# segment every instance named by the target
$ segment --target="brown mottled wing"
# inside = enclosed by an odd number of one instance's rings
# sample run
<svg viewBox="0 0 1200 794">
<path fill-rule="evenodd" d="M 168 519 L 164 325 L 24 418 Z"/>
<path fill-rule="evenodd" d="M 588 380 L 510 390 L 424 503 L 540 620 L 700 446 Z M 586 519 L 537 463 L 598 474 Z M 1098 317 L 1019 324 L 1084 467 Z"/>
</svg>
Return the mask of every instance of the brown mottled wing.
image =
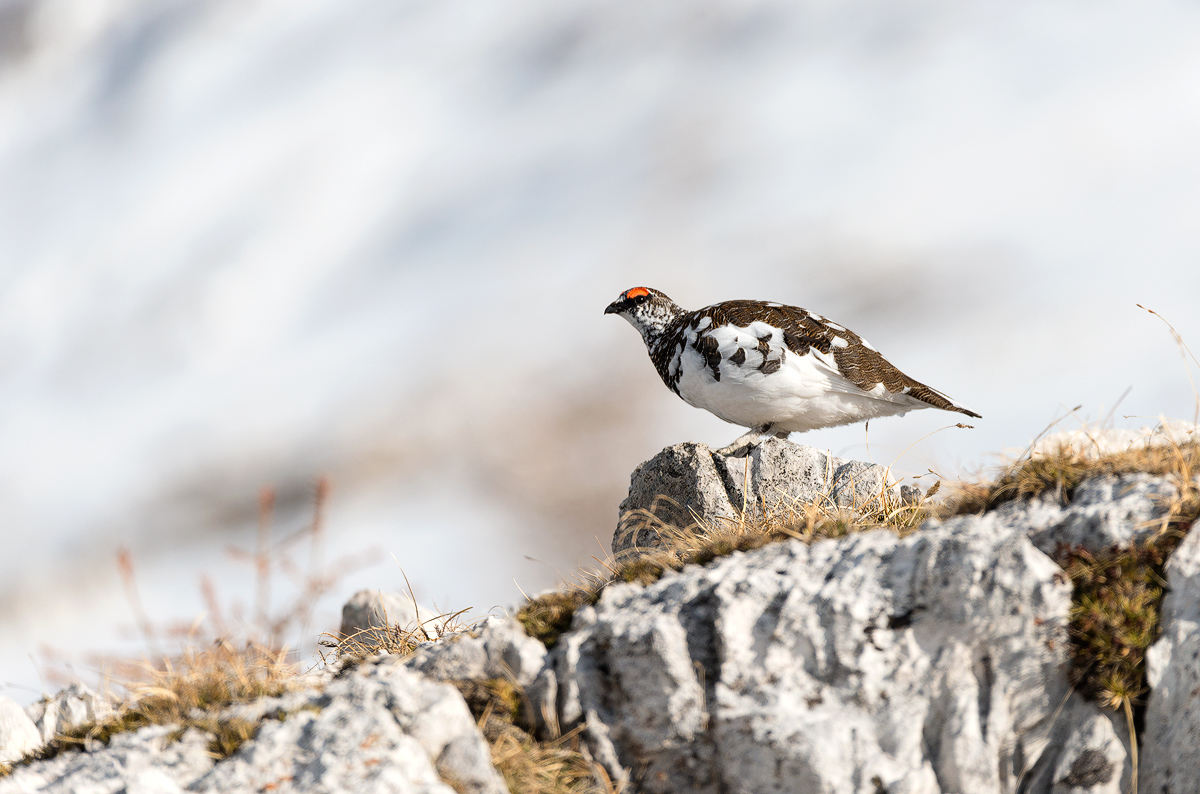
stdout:
<svg viewBox="0 0 1200 794">
<path fill-rule="evenodd" d="M 865 346 L 860 341 L 856 344 L 852 342 L 848 347 L 835 350 L 834 357 L 840 373 L 858 387 L 868 392 L 881 382 L 889 392 L 895 394 L 907 390 L 908 395 L 939 409 L 957 412 L 976 418 L 982 418 L 978 414 L 954 404 L 939 392 L 906 375 L 885 359 L 880 353 Z"/>
<path fill-rule="evenodd" d="M 758 301 L 736 300 L 720 303 L 694 312 L 691 324 L 705 316 L 711 316 L 714 326 L 729 324 L 745 327 L 756 321 L 761 321 L 783 330 L 785 343 L 790 351 L 799 355 L 807 354 L 810 348 L 815 348 L 823 353 L 829 353 L 835 337 L 840 335 L 817 320 L 806 310 L 796 307 L 766 304 Z"/>
<path fill-rule="evenodd" d="M 892 394 L 905 393 L 936 408 L 962 413 L 980 419 L 978 414 L 955 405 L 944 395 L 906 375 L 885 359 L 880 353 L 866 345 L 860 336 L 842 326 L 830 327 L 827 320 L 798 307 L 774 305 L 756 301 L 737 300 L 720 303 L 694 313 L 697 317 L 706 315 L 711 316 L 715 325 L 730 323 L 744 327 L 757 320 L 784 330 L 784 343 L 795 355 L 806 355 L 812 347 L 824 354 L 831 353 L 841 375 L 863 391 L 870 391 L 881 383 Z M 834 345 L 834 340 L 840 338 L 848 344 L 844 347 Z"/>
</svg>

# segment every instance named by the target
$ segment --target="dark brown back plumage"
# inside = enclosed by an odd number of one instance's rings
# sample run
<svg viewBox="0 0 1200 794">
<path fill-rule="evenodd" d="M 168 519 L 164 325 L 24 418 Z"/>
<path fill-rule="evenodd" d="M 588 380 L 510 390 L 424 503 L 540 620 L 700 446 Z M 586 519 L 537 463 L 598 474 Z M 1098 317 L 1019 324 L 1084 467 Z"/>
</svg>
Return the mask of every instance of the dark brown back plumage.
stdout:
<svg viewBox="0 0 1200 794">
<path fill-rule="evenodd" d="M 692 326 L 706 316 L 711 318 L 713 327 L 729 324 L 746 327 L 756 320 L 783 330 L 785 345 L 793 354 L 804 355 L 814 348 L 824 354 L 831 353 L 841 375 L 863 391 L 870 391 L 881 383 L 891 394 L 906 392 L 911 396 L 934 407 L 980 418 L 979 414 L 953 404 L 946 396 L 906 375 L 890 363 L 856 334 L 842 326 L 797 307 L 746 300 L 734 300 L 720 303 L 691 312 L 678 318 L 665 336 L 669 338 L 677 336 L 676 331 Z M 674 345 L 663 345 L 662 355 L 653 357 L 664 380 L 671 386 L 665 367 Z M 837 339 L 845 340 L 846 346 L 834 344 Z M 713 353 L 719 363 L 719 354 Z M 658 367 L 660 357 L 664 364 Z"/>
</svg>

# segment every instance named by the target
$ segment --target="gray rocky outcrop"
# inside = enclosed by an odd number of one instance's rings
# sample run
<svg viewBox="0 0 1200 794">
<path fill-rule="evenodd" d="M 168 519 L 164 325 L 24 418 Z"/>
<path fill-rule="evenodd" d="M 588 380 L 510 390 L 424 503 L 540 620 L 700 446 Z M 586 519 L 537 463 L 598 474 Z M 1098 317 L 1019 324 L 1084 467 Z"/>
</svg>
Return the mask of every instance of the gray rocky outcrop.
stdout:
<svg viewBox="0 0 1200 794">
<path fill-rule="evenodd" d="M 63 752 L 51 759 L 17 767 L 9 777 L 0 778 L 0 792 L 7 794 L 42 792 L 49 794 L 116 794 L 120 792 L 150 794 L 175 794 L 213 767 L 213 760 L 208 752 L 208 737 L 193 729 L 177 737 L 173 726 L 150 726 L 138 730 L 114 735 L 106 746 L 99 746 L 88 752 Z"/>
<path fill-rule="evenodd" d="M 681 527 L 739 517 L 744 509 L 750 515 L 777 512 L 802 503 L 818 502 L 847 508 L 868 506 L 890 487 L 885 468 L 872 464 L 835 458 L 817 449 L 773 438 L 729 456 L 714 451 L 705 444 L 687 442 L 668 447 L 633 471 L 628 497 L 620 504 L 618 528 L 611 547 L 618 557 L 635 549 L 650 549 L 662 545 L 647 512 L 664 525 Z"/>
<path fill-rule="evenodd" d="M 380 792 L 407 791 L 451 794 L 454 790 L 444 780 L 452 780 L 460 793 L 499 794 L 508 790 L 492 765 L 489 749 L 460 693 L 448 684 L 434 682 L 402 665 L 398 657 L 384 657 L 361 664 L 330 683 L 323 692 L 282 720 L 264 720 L 256 738 L 191 785 L 189 790 L 216 793 L 239 790 L 290 792 Z"/>
<path fill-rule="evenodd" d="M 485 742 L 453 680 L 508 679 L 523 688 L 529 721 L 545 739 L 579 727 L 585 750 L 630 792 L 822 792 L 828 794 L 1116 794 L 1131 788 L 1132 756 L 1125 717 L 1086 700 L 1067 682 L 1071 585 L 1052 558 L 1066 546 L 1099 550 L 1156 534 L 1177 491 L 1165 477 L 1128 475 L 1090 479 L 1071 491 L 1008 503 L 986 513 L 928 522 L 905 538 L 881 529 L 810 544 L 790 540 L 668 573 L 651 585 L 612 583 L 594 606 L 581 607 L 551 652 L 509 618 L 491 617 L 471 629 L 423 643 L 406 656 L 384 654 L 308 678 L 299 691 L 226 709 L 225 716 L 259 724 L 258 734 L 227 759 L 213 763 L 204 733 L 156 727 L 114 736 L 110 743 L 23 766 L 0 782 L 0 793 L 43 790 L 51 792 L 386 791 L 504 791 Z M 1167 566 L 1170 591 L 1162 607 L 1163 636 L 1148 655 L 1151 686 L 1141 745 L 1141 790 L 1161 794 L 1195 792 L 1200 748 L 1200 535 L 1187 536 Z M 640 469 L 643 496 L 674 482 L 677 497 L 701 489 L 698 505 L 731 507 L 748 465 L 752 484 L 745 501 L 770 511 L 767 494 L 810 495 L 854 507 L 884 492 L 883 472 L 770 442 L 748 457 L 722 460 L 700 445 L 676 445 Z M 40 731 L 85 712 L 86 694 L 72 689 L 35 707 Z M 356 606 L 371 610 L 377 593 Z"/>
<path fill-rule="evenodd" d="M 1194 530 L 1184 538 L 1166 565 L 1168 591 L 1162 603 L 1160 622 L 1163 635 L 1147 652 L 1147 677 L 1151 690 L 1146 708 L 1143 746 L 1155 749 L 1144 754 L 1141 764 L 1142 790 L 1156 794 L 1183 794 L 1197 790 L 1200 785 L 1200 533 Z"/>
<path fill-rule="evenodd" d="M 507 790 L 491 763 L 490 751 L 460 693 L 451 685 L 435 682 L 405 666 L 399 657 L 386 656 L 347 668 L 325 685 L 228 709 L 225 717 L 261 720 L 256 736 L 228 758 L 215 764 L 208 751 L 208 736 L 192 728 L 180 735 L 174 726 L 153 726 L 114 735 L 107 745 L 95 745 L 87 752 L 63 752 L 53 758 L 19 767 L 8 777 L 0 779 L 0 792 L 94 793 L 191 791 L 212 793 L 238 791 L 311 792 L 396 792 L 498 794 Z"/>
<path fill-rule="evenodd" d="M 1051 491 L 1037 498 L 1005 503 L 993 511 L 999 520 L 1009 525 L 1022 527 L 1036 547 L 1053 556 L 1060 544 L 1072 547 L 1079 546 L 1093 552 L 1109 547 L 1147 539 L 1163 529 L 1162 520 L 1167 514 L 1171 503 L 1178 495 L 1178 488 L 1164 477 L 1137 473 L 1118 476 L 1100 476 L 1085 481 L 1076 488 L 1067 502 L 1061 493 Z"/>
<path fill-rule="evenodd" d="M 612 546 L 615 555 L 620 556 L 662 546 L 656 523 L 679 527 L 737 519 L 744 504 L 751 515 L 783 511 L 797 504 L 813 502 L 846 508 L 871 507 L 882 493 L 891 491 L 885 468 L 868 463 L 838 459 L 822 451 L 780 439 L 770 439 L 755 447 L 738 451 L 740 456 L 724 456 L 699 443 L 674 444 L 634 470 L 627 498 L 619 505 L 620 517 Z M 1024 526 L 1035 546 L 1053 556 L 1059 544 L 1084 547 L 1092 551 L 1149 537 L 1161 529 L 1161 520 L 1179 490 L 1168 479 L 1145 474 L 1095 477 L 1080 484 L 1070 496 L 1051 491 L 1035 499 L 1007 502 L 993 511 L 999 524 Z M 897 496 L 905 501 L 919 495 L 918 489 L 902 485 Z M 646 520 L 651 513 L 659 522 Z"/>
<path fill-rule="evenodd" d="M 984 514 L 929 521 L 905 541 L 882 531 L 804 546 L 784 543 L 670 575 L 648 588 L 622 584 L 608 588 L 597 605 L 577 613 L 573 632 L 560 639 L 536 692 L 553 700 L 563 730 L 582 723 L 594 754 L 614 775 L 625 769 L 641 791 L 787 791 L 792 785 L 824 791 L 1116 792 L 1129 790 L 1132 767 L 1124 714 L 1104 711 L 1071 690 L 1066 679 L 1066 626 L 1070 587 L 1053 561 L 1066 547 L 1097 551 L 1148 539 L 1161 531 L 1178 487 L 1164 476 L 1130 474 L 1090 478 L 1072 490 L 1009 502 Z M 637 469 L 623 511 L 649 508 L 655 494 L 666 494 L 689 513 L 657 513 L 664 522 L 678 524 L 735 515 L 743 478 L 753 483 L 745 500 L 760 510 L 773 510 L 762 494 L 861 505 L 887 488 L 883 470 L 823 458 L 823 453 L 774 440 L 742 459 L 725 459 L 700 445 L 676 445 Z M 1174 642 L 1174 662 L 1159 661 L 1163 692 L 1152 696 L 1146 729 L 1162 697 L 1160 731 L 1172 730 L 1179 751 L 1144 744 L 1142 766 L 1196 755 L 1174 771 L 1174 793 L 1189 790 L 1200 769 L 1200 708 L 1182 701 L 1200 690 L 1200 584 L 1191 583 L 1186 543 L 1168 569 L 1182 590 L 1168 598 L 1158 658 L 1166 659 Z M 655 546 L 652 522 L 645 522 L 640 535 L 617 533 L 614 551 Z M 867 484 L 866 492 L 847 492 L 838 469 Z M 790 487 L 772 481 L 774 472 L 788 472 Z M 903 603 L 920 603 L 924 608 L 906 612 Z"/>
<path fill-rule="evenodd" d="M 1049 492 L 1039 497 L 1008 502 L 984 514 L 959 516 L 943 521 L 932 519 L 922 525 L 921 531 L 936 527 L 967 530 L 976 527 L 985 527 L 996 533 L 1018 532 L 1027 536 L 1034 546 L 1052 558 L 1065 548 L 1082 547 L 1092 552 L 1147 539 L 1161 531 L 1172 500 L 1178 489 L 1165 478 L 1139 474 L 1118 477 L 1107 476 L 1085 481 L 1076 489 L 1071 500 L 1064 503 L 1062 496 Z"/>
<path fill-rule="evenodd" d="M 577 615 L 575 631 L 561 639 L 554 653 L 559 715 L 564 728 L 583 722 L 594 755 L 615 776 L 630 770 L 637 789 L 649 792 L 970 792 L 1010 792 L 1043 761 L 1055 711 L 1070 689 L 1063 674 L 1070 591 L 1057 566 L 1018 532 L 999 533 L 985 527 L 934 528 L 903 539 L 883 530 L 808 545 L 794 540 L 687 569 L 647 587 L 622 584 L 607 588 L 597 605 Z"/>
</svg>

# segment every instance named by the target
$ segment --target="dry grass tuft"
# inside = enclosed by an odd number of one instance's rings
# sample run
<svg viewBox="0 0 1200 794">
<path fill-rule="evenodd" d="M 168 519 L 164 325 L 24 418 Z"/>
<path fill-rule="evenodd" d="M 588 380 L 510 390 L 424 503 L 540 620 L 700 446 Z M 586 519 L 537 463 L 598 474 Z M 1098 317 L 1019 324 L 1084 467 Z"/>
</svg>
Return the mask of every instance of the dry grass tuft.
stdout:
<svg viewBox="0 0 1200 794">
<path fill-rule="evenodd" d="M 459 632 L 469 630 L 476 624 L 471 621 L 463 621 L 462 616 L 470 609 L 466 609 L 453 613 L 441 614 L 417 624 L 410 629 L 388 622 L 385 614 L 382 625 L 373 625 L 347 636 L 331 633 L 322 633 L 318 642 L 319 647 L 330 650 L 318 652 L 324 665 L 335 664 L 344 660 L 359 661 L 380 653 L 407 655 L 413 652 L 424 642 L 435 641 Z"/>
<path fill-rule="evenodd" d="M 417 632 L 406 630 L 397 625 L 392 624 L 384 626 L 372 626 L 345 637 L 335 634 L 323 633 L 318 643 L 322 648 L 329 649 L 329 653 L 321 652 L 322 662 L 327 665 L 337 663 L 345 659 L 362 660 L 380 653 L 403 655 L 411 654 L 426 638 Z"/>
<path fill-rule="evenodd" d="M 528 700 L 523 691 L 512 682 L 504 679 L 492 679 L 485 681 L 464 680 L 453 682 L 463 695 L 490 746 L 494 765 L 501 773 L 510 791 L 528 794 L 613 794 L 616 790 L 602 768 L 591 760 L 582 747 L 579 736 L 583 726 L 551 741 L 539 741 L 534 738 Z"/>
<path fill-rule="evenodd" d="M 502 734 L 494 740 L 490 740 L 493 762 L 504 778 L 509 790 L 523 794 L 614 794 L 616 788 L 600 766 L 589 760 L 582 750 L 579 735 L 581 727 L 551 742 L 537 742 L 527 735 L 523 737 L 514 732 Z"/>
<path fill-rule="evenodd" d="M 1085 435 L 1093 443 L 1081 445 L 1067 441 L 1030 452 L 1004 467 L 994 479 L 957 485 L 939 512 L 942 517 L 985 512 L 1007 502 L 1039 496 L 1052 491 L 1063 504 L 1071 500 L 1075 488 L 1084 481 L 1096 477 L 1142 473 L 1171 477 L 1182 490 L 1195 489 L 1191 479 L 1200 468 L 1200 445 L 1191 440 L 1179 442 L 1170 434 L 1150 433 L 1120 449 L 1110 449 L 1104 442 L 1104 430 L 1096 429 Z"/>
<path fill-rule="evenodd" d="M 257 732 L 257 723 L 222 717 L 221 713 L 227 706 L 282 694 L 289 688 L 297 673 L 297 666 L 286 661 L 287 652 L 249 643 L 239 648 L 223 642 L 202 650 L 186 650 L 177 659 L 166 659 L 158 666 L 144 665 L 144 681 L 125 684 L 131 696 L 111 718 L 96 724 L 82 725 L 56 737 L 38 752 L 26 760 L 39 760 L 53 757 L 64 751 L 82 749 L 96 742 L 107 744 L 113 735 L 153 725 L 178 726 L 177 739 L 186 729 L 195 728 L 210 735 L 209 752 L 216 759 L 228 757 Z"/>
</svg>

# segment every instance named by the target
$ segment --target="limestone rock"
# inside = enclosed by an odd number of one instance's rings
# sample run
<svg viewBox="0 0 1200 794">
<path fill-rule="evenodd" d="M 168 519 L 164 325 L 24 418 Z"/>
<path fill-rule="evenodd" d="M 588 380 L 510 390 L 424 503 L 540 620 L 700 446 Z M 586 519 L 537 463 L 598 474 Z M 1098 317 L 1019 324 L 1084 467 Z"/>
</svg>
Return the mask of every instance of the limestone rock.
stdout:
<svg viewBox="0 0 1200 794">
<path fill-rule="evenodd" d="M 732 518 L 737 515 L 713 459 L 713 452 L 707 445 L 689 442 L 665 448 L 653 458 L 635 468 L 627 498 L 619 506 L 622 524 L 627 522 L 632 511 L 648 510 L 666 524 L 682 527 L 690 526 L 699 519 L 710 520 L 720 517 Z M 615 555 L 627 548 L 650 548 L 661 544 L 658 537 L 646 529 L 637 530 L 627 538 L 622 538 L 620 528 L 612 546 Z"/>
<path fill-rule="evenodd" d="M 36 726 L 26 713 L 17 703 L 6 697 L 0 696 L 0 763 L 10 763 L 20 759 L 41 745 L 42 741 Z"/>
<path fill-rule="evenodd" d="M 97 694 L 84 684 L 77 682 L 68 686 L 52 696 L 31 705 L 28 710 L 29 715 L 36 725 L 43 743 L 50 741 L 55 736 L 70 729 L 84 724 L 101 722 L 113 713 L 111 700 Z"/>
<path fill-rule="evenodd" d="M 191 785 L 189 790 L 212 793 L 243 790 L 270 790 L 276 792 L 385 792 L 398 791 L 449 794 L 455 791 L 441 779 L 452 779 L 460 791 L 476 794 L 500 794 L 507 790 L 491 763 L 490 752 L 460 694 L 451 685 L 433 682 L 402 665 L 396 657 L 386 657 L 356 667 L 331 683 L 323 694 L 281 721 L 265 720 L 256 738 Z"/>
<path fill-rule="evenodd" d="M 1195 791 L 1200 774 L 1200 621 L 1200 532 L 1193 530 L 1182 541 L 1166 565 L 1168 591 L 1162 603 L 1160 619 L 1162 637 L 1147 651 L 1147 676 L 1151 689 L 1146 710 L 1140 780 L 1142 791 L 1169 794 Z"/>
<path fill-rule="evenodd" d="M 729 457 L 714 453 L 713 457 L 731 502 L 740 509 L 744 503 L 750 513 L 768 513 L 791 504 L 827 500 L 829 504 L 843 507 L 866 506 L 876 499 L 887 486 L 885 469 L 862 461 L 845 461 L 831 456 L 820 450 L 772 438 L 750 449 L 747 454 L 740 457 Z"/>
<path fill-rule="evenodd" d="M 1059 494 L 1011 503 L 984 514 L 930 522 L 904 539 L 882 529 L 814 543 L 784 542 L 669 573 L 649 587 L 620 583 L 608 586 L 597 604 L 581 608 L 551 653 L 508 618 L 490 618 L 471 630 L 423 644 L 409 657 L 383 656 L 302 679 L 303 689 L 226 709 L 224 716 L 258 723 L 258 734 L 216 765 L 207 754 L 207 735 L 160 725 L 114 736 L 110 744 L 19 767 L 0 783 L 0 794 L 35 791 L 112 793 L 267 791 L 485 793 L 505 791 L 484 740 L 458 690 L 440 680 L 508 678 L 523 687 L 540 734 L 550 738 L 579 726 L 590 755 L 633 792 L 793 792 L 921 794 L 1112 794 L 1128 790 L 1131 779 L 1128 725 L 1071 691 L 1065 676 L 1070 585 L 1048 555 L 1064 543 L 1098 549 L 1155 532 L 1174 490 L 1165 478 L 1136 475 L 1093 479 L 1078 486 L 1064 505 Z M 877 497 L 887 485 L 882 470 L 771 440 L 742 458 L 715 456 L 703 445 L 677 445 L 639 469 L 628 501 L 671 485 L 686 508 L 773 510 L 793 499 L 818 498 L 853 506 Z M 1185 539 L 1166 568 L 1171 590 L 1162 607 L 1163 637 L 1149 652 L 1150 693 L 1142 749 L 1141 790 L 1175 794 L 1193 790 L 1200 759 L 1200 532 Z M 38 726 L 0 700 L 0 749 L 13 734 L 4 715 L 16 712 L 28 744 L 63 726 L 93 720 L 104 703 L 75 687 L 32 708 Z M 348 627 L 396 619 L 403 607 L 367 591 Z"/>
<path fill-rule="evenodd" d="M 904 539 L 882 530 L 806 545 L 797 541 L 777 544 L 669 575 L 647 588 L 624 584 L 609 586 L 590 614 L 584 609 L 553 651 L 562 728 L 583 721 L 593 755 L 615 776 L 629 769 L 639 789 L 649 792 L 858 792 L 877 778 L 876 789 L 892 792 L 1011 792 L 1047 746 L 1052 716 L 1068 690 L 1064 669 L 1070 590 L 1058 567 L 1018 531 L 967 522 L 955 527 L 933 527 Z"/>
<path fill-rule="evenodd" d="M 213 767 L 213 760 L 208 753 L 206 736 L 194 730 L 187 731 L 177 741 L 172 726 L 149 726 L 136 731 L 114 735 L 108 744 L 90 752 L 63 752 L 51 759 L 16 768 L 10 776 L 0 779 L 0 794 L 39 792 L 46 794 L 112 794 L 137 792 L 170 794 L 183 788 Z"/>
<path fill-rule="evenodd" d="M 669 447 L 634 470 L 627 498 L 620 505 L 620 519 L 612 548 L 616 556 L 635 548 L 650 549 L 663 544 L 638 511 L 648 511 L 665 524 L 684 528 L 699 521 L 710 522 L 738 517 L 744 507 L 750 515 L 775 512 L 800 503 L 819 501 L 842 507 L 866 507 L 889 486 L 884 468 L 866 462 L 841 460 L 816 449 L 773 438 L 735 456 L 720 455 L 701 443 L 684 443 Z"/>
<path fill-rule="evenodd" d="M 1120 794 L 1129 790 L 1132 771 L 1128 748 L 1129 731 L 1122 714 L 1104 711 L 1073 691 L 1051 727 L 1051 737 L 1045 750 L 1028 771 L 1025 791 L 1055 794 Z"/>
<path fill-rule="evenodd" d="M 414 603 L 410 596 L 394 592 L 378 590 L 363 590 L 358 592 L 343 606 L 340 632 L 343 637 L 353 636 L 358 632 L 384 626 L 398 626 L 405 630 L 412 630 L 419 625 L 437 618 L 439 614 Z"/>
<path fill-rule="evenodd" d="M 435 682 L 406 667 L 398 657 L 385 657 L 350 668 L 326 685 L 230 708 L 224 716 L 260 721 L 257 735 L 230 757 L 215 764 L 208 753 L 208 736 L 191 728 L 176 742 L 174 726 L 154 726 L 114 735 L 109 743 L 85 752 L 62 752 L 57 757 L 18 768 L 8 777 L 0 779 L 0 794 L 39 791 L 62 794 L 86 791 L 102 794 L 190 791 L 212 793 L 236 791 L 359 793 L 404 791 L 425 794 L 502 794 L 507 788 L 491 764 L 490 751 L 461 695 L 452 685 Z"/>
<path fill-rule="evenodd" d="M 527 635 L 519 624 L 511 618 L 489 617 L 475 629 L 434 642 L 423 644 L 404 664 L 437 680 L 502 678 L 511 680 L 522 687 L 529 687 L 542 670 L 546 654 L 545 646 Z"/>
<path fill-rule="evenodd" d="M 1058 545 L 1080 546 L 1094 552 L 1113 545 L 1123 545 L 1150 537 L 1162 528 L 1161 520 L 1179 491 L 1166 477 L 1138 474 L 1097 477 L 1085 481 L 1076 488 L 1069 503 L 1064 504 L 1057 494 L 1050 492 L 1039 498 L 1010 502 L 1000 506 L 995 512 L 1004 523 L 1022 526 L 1034 544 L 1046 554 L 1053 556 Z"/>
</svg>

